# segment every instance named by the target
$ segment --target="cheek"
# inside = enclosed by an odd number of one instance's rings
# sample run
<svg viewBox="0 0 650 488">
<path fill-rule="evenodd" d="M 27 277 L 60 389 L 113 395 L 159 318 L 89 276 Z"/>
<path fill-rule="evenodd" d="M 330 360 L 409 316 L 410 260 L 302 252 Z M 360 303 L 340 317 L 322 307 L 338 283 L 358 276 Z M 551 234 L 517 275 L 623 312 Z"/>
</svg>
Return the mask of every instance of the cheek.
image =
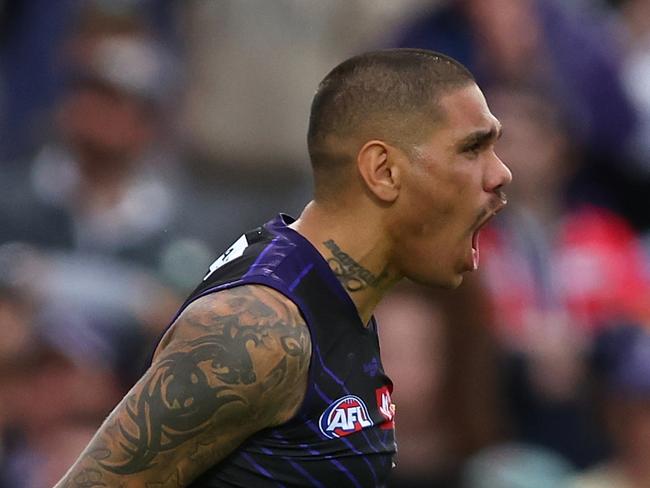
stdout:
<svg viewBox="0 0 650 488">
<path fill-rule="evenodd" d="M 424 233 L 454 224 L 463 213 L 468 205 L 470 191 L 473 186 L 470 175 L 460 172 L 451 173 L 449 172 L 431 170 L 421 176 L 415 175 L 407 190 L 407 198 L 412 218 L 422 224 Z"/>
<path fill-rule="evenodd" d="M 480 162 L 468 161 L 445 161 L 426 164 L 413 163 L 410 172 L 403 180 L 397 210 L 394 214 L 394 240 L 409 250 L 408 254 L 417 259 L 437 254 L 447 256 L 451 248 L 458 249 L 459 240 L 465 238 L 465 232 L 471 225 L 477 214 L 477 195 L 480 195 L 480 175 L 477 171 Z"/>
<path fill-rule="evenodd" d="M 400 258 L 404 266 L 412 271 L 429 272 L 430 264 L 441 261 L 450 262 L 450 253 L 458 249 L 458 243 L 469 221 L 463 202 L 467 200 L 461 181 L 444 175 L 430 179 L 422 178 L 418 181 L 412 181 L 402 202 L 402 209 L 398 213 L 395 228 L 394 240 L 402 251 Z"/>
</svg>

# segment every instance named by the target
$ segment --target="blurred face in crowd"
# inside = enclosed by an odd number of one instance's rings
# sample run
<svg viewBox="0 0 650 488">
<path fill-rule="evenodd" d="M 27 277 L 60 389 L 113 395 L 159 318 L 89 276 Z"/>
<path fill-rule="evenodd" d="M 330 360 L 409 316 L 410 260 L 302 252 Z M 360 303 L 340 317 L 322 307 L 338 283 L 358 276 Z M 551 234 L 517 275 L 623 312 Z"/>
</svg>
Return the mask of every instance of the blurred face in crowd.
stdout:
<svg viewBox="0 0 650 488">
<path fill-rule="evenodd" d="M 553 103 L 532 93 L 525 93 L 514 90 L 503 90 L 488 94 L 493 108 L 500 119 L 508 128 L 498 146 L 499 151 L 517 176 L 510 192 L 519 199 L 532 198 L 536 195 L 546 198 L 561 190 L 571 173 L 571 167 L 567 160 L 567 140 L 560 127 L 557 117 L 557 110 L 553 107 Z"/>
<path fill-rule="evenodd" d="M 495 153 L 494 146 L 501 133 L 501 123 L 492 115 L 480 90 L 474 83 L 451 91 L 440 99 L 443 118 L 424 142 L 413 149 L 411 157 L 403 153 L 401 186 L 391 226 L 395 252 L 393 260 L 398 266 L 402 274 L 418 282 L 436 286 L 455 287 L 461 284 L 463 273 L 477 269 L 479 262 L 479 230 L 506 202 L 500 189 L 511 181 L 511 173 Z"/>
<path fill-rule="evenodd" d="M 138 157 L 153 135 L 152 115 L 143 102 L 133 96 L 108 85 L 96 82 L 84 81 L 75 86 L 63 103 L 59 113 L 58 122 L 65 138 L 82 159 L 81 164 L 96 164 L 109 163 L 117 165 L 125 164 Z"/>
<path fill-rule="evenodd" d="M 488 69 L 502 78 L 515 79 L 526 78 L 532 68 L 530 58 L 539 56 L 542 35 L 540 22 L 533 0 L 461 0 L 462 5 L 472 25 L 476 38 L 480 40 L 480 49 L 488 55 L 483 57 L 489 65 Z M 536 63 L 535 70 L 544 64 Z"/>
<path fill-rule="evenodd" d="M 33 332 L 30 326 L 31 315 L 31 311 L 23 301 L 10 295 L 3 295 L 0 290 L 0 324 L 2 324 L 2 341 L 0 341 L 0 374 L 4 367 L 13 365 L 30 352 L 33 346 Z"/>
</svg>

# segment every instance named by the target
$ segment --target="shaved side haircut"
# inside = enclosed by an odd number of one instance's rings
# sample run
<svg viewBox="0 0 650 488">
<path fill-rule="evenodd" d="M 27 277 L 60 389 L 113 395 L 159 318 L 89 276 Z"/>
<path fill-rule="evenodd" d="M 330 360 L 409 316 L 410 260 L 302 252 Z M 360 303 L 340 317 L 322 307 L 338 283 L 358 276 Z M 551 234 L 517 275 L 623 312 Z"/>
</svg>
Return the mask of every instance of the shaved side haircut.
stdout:
<svg viewBox="0 0 650 488">
<path fill-rule="evenodd" d="M 325 77 L 318 87 L 311 106 L 308 134 L 308 149 L 314 173 L 316 197 L 330 193 L 343 168 L 354 155 L 346 148 L 353 147 L 359 148 L 369 139 L 380 139 L 407 152 L 429 135 L 435 123 L 441 120 L 444 116 L 438 102 L 442 96 L 454 89 L 463 87 L 475 82 L 474 77 L 461 63 L 440 53 L 419 49 L 390 49 L 366 53 L 350 58 L 337 66 Z"/>
</svg>

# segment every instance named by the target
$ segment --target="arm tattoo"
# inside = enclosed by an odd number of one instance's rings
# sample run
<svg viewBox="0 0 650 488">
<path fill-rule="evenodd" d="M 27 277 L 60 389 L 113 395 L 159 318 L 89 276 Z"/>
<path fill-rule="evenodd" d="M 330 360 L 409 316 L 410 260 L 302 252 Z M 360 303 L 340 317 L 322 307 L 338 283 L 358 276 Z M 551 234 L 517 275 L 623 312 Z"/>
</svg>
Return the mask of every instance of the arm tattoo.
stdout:
<svg viewBox="0 0 650 488">
<path fill-rule="evenodd" d="M 346 253 L 342 251 L 334 241 L 330 239 L 323 243 L 332 253 L 333 256 L 327 259 L 328 264 L 338 279 L 348 291 L 353 292 L 361 290 L 368 286 L 377 287 L 387 276 L 387 272 L 385 269 L 378 277 L 361 265 Z"/>
<path fill-rule="evenodd" d="M 108 485 L 102 481 L 102 473 L 96 469 L 84 469 L 67 481 L 67 483 L 63 485 L 63 488 L 97 488 L 108 487 Z"/>
<path fill-rule="evenodd" d="M 191 341 L 187 351 L 173 353 L 160 361 L 140 394 L 130 397 L 125 407 L 129 422 L 118 421 L 118 426 L 124 441 L 121 446 L 128 456 L 126 461 L 119 463 L 98 462 L 102 467 L 116 474 L 129 474 L 144 470 L 155 465 L 154 460 L 159 453 L 173 449 L 202 431 L 215 412 L 228 403 L 235 402 L 247 403 L 244 398 L 236 394 L 227 386 L 210 386 L 208 374 L 200 365 L 208 361 L 213 374 L 227 384 L 249 384 L 256 380 L 250 357 L 245 352 L 247 338 L 233 337 L 228 330 L 224 336 L 207 336 Z M 129 424 L 135 424 L 135 432 L 131 434 Z"/>
<path fill-rule="evenodd" d="M 184 462 L 206 468 L 222 449 L 218 444 L 225 424 L 215 421 L 228 405 L 232 405 L 227 422 L 237 415 L 236 421 L 247 422 L 247 415 L 267 418 L 274 414 L 281 415 L 278 399 L 290 397 L 288 391 L 296 389 L 295 377 L 305 377 L 311 349 L 308 333 L 304 321 L 295 307 L 291 308 L 277 294 L 263 287 L 241 287 L 222 292 L 183 314 L 173 334 L 179 334 L 160 354 L 146 375 L 127 396 L 113 419 L 109 418 L 107 430 L 111 431 L 111 441 L 91 444 L 86 457 L 92 458 L 99 469 L 85 469 L 77 474 L 71 473 L 66 488 L 91 488 L 115 485 L 102 482 L 102 472 L 111 475 L 132 475 L 157 467 L 165 481 L 151 482 L 146 487 L 182 486 L 179 480 L 185 473 L 169 472 L 169 453 L 182 449 Z M 267 404 L 261 405 L 257 401 L 260 395 L 267 398 Z M 271 352 L 264 356 L 263 350 Z"/>
<path fill-rule="evenodd" d="M 305 337 L 296 337 L 297 327 L 279 320 L 274 309 L 259 301 L 251 301 L 241 289 L 229 304 L 237 310 L 247 303 L 246 312 L 257 319 L 250 325 L 243 324 L 240 314 L 219 317 L 216 324 L 211 324 L 212 333 L 190 341 L 182 351 L 174 352 L 160 359 L 144 389 L 127 403 L 127 412 L 130 422 L 136 426 L 134 433 L 122 422 L 117 424 L 124 439 L 122 446 L 129 458 L 120 464 L 99 463 L 105 468 L 117 474 L 127 474 L 144 470 L 154 465 L 157 454 L 175 448 L 189 439 L 205 431 L 215 413 L 226 404 L 236 402 L 246 405 L 248 401 L 232 387 L 236 385 L 250 385 L 258 381 L 248 347 L 260 348 L 273 332 L 278 333 L 284 352 L 292 357 L 304 353 Z M 287 359 L 286 354 L 268 376 L 274 375 Z M 210 379 L 219 379 L 221 384 L 211 385 Z"/>
</svg>

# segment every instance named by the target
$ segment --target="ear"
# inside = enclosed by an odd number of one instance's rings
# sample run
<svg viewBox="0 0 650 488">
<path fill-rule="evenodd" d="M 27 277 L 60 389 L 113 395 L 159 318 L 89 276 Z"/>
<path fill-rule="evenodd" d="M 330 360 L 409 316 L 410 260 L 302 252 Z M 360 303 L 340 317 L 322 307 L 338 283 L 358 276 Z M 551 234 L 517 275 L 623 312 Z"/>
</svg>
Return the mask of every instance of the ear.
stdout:
<svg viewBox="0 0 650 488">
<path fill-rule="evenodd" d="M 382 141 L 376 140 L 372 140 L 365 143 L 358 152 L 357 159 L 357 166 L 360 174 L 368 190 L 380 200 L 387 203 L 392 203 L 398 198 L 401 183 L 400 179 L 401 175 L 399 167 L 392 156 L 394 153 L 393 148 Z"/>
</svg>

